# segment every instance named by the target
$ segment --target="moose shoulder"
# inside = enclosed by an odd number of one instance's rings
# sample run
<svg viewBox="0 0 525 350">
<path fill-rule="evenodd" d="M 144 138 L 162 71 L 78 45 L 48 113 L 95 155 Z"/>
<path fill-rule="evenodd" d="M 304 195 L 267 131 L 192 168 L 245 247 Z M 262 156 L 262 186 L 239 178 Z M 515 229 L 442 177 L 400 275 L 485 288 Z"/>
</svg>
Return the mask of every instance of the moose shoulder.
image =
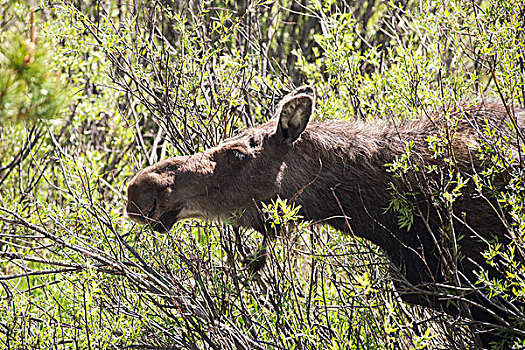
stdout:
<svg viewBox="0 0 525 350">
<path fill-rule="evenodd" d="M 503 243 L 511 240 L 503 219 L 495 210 L 494 202 L 478 193 L 472 181 L 467 181 L 462 194 L 445 210 L 439 207 L 436 190 L 452 168 L 467 179 L 485 166 L 476 154 L 481 138 L 479 130 L 489 127 L 502 137 L 509 134 L 510 117 L 506 109 L 496 104 L 482 103 L 474 107 L 456 106 L 456 124 L 447 129 L 449 142 L 443 156 L 436 156 L 429 146 L 429 138 L 444 128 L 438 116 L 426 116 L 417 121 L 408 121 L 396 126 L 384 120 L 308 122 L 314 110 L 315 98 L 312 87 L 303 87 L 293 91 L 278 104 L 274 119 L 263 125 L 247 129 L 216 147 L 195 155 L 165 159 L 139 172 L 129 184 L 127 211 L 130 218 L 141 223 L 149 223 L 158 231 L 168 230 L 176 221 L 188 218 L 208 220 L 227 220 L 235 213 L 243 213 L 236 220 L 238 225 L 253 228 L 268 236 L 264 215 L 259 210 L 261 202 L 270 202 L 278 197 L 292 200 L 301 207 L 301 214 L 307 220 L 326 223 L 341 231 L 368 239 L 383 249 L 391 262 L 394 283 L 405 301 L 469 317 L 480 322 L 498 324 L 509 318 L 502 307 L 490 312 L 482 305 L 492 304 L 474 292 L 460 292 L 462 303 L 452 297 L 444 301 L 437 285 L 450 284 L 463 291 L 471 287 L 475 278 L 474 271 L 484 268 L 492 274 L 498 274 L 487 265 L 480 253 L 488 247 L 486 242 L 496 239 Z M 411 227 L 400 227 L 396 213 L 388 209 L 392 196 L 389 188 L 410 190 L 413 209 L 413 221 Z M 432 166 L 433 171 L 416 171 L 403 177 L 395 177 L 385 165 L 393 162 L 407 151 L 407 144 L 411 144 L 410 161 L 420 168 Z M 452 231 L 457 237 L 461 236 L 461 259 L 445 250 Z M 525 111 L 513 111 L 514 124 L 523 125 Z M 460 271 L 459 278 L 450 279 L 450 270 Z M 485 344 L 495 337 L 489 332 L 484 338 Z M 503 176 L 493 181 L 505 185 Z M 468 313 L 462 306 L 467 301 Z"/>
</svg>

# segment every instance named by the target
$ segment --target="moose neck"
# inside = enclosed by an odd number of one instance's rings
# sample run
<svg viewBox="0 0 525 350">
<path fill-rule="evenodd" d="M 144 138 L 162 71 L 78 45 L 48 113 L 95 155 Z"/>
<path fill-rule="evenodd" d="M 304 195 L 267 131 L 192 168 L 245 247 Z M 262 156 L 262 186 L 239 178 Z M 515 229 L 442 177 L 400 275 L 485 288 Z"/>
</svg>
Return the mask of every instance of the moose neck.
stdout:
<svg viewBox="0 0 525 350">
<path fill-rule="evenodd" d="M 385 164 L 392 163 L 395 157 L 403 153 L 406 139 L 420 143 L 416 136 L 422 134 L 417 130 L 397 130 L 389 123 L 383 121 L 371 122 L 353 121 L 351 122 L 330 122 L 312 123 L 305 131 L 284 160 L 286 168 L 279 194 L 283 198 L 294 199 L 295 203 L 301 206 L 301 213 L 306 220 L 327 223 L 339 230 L 352 233 L 368 239 L 381 246 L 391 243 L 384 230 L 397 225 L 395 216 L 390 213 L 385 213 L 390 198 L 388 188 L 393 178 L 387 171 Z M 354 232 L 353 227 L 359 227 L 359 232 Z"/>
</svg>

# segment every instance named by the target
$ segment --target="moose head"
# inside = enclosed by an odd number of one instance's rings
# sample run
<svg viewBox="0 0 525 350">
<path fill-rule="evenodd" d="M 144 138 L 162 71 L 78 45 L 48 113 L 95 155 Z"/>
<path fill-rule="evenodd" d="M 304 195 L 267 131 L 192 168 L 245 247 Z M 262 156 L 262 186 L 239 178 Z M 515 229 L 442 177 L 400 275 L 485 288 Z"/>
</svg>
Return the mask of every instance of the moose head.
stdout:
<svg viewBox="0 0 525 350">
<path fill-rule="evenodd" d="M 286 158 L 296 141 L 305 129 L 314 110 L 315 96 L 312 88 L 307 86 L 296 89 L 284 98 L 277 106 L 274 119 L 263 125 L 245 130 L 239 135 L 225 141 L 216 147 L 194 155 L 169 158 L 161 161 L 140 171 L 130 182 L 128 190 L 127 216 L 139 223 L 150 223 L 155 231 L 167 231 L 179 220 L 194 218 L 208 221 L 227 220 L 235 213 L 242 213 L 239 223 L 262 230 L 264 224 L 258 214 L 257 205 L 261 202 L 270 200 L 283 193 L 283 182 L 287 168 Z"/>
</svg>

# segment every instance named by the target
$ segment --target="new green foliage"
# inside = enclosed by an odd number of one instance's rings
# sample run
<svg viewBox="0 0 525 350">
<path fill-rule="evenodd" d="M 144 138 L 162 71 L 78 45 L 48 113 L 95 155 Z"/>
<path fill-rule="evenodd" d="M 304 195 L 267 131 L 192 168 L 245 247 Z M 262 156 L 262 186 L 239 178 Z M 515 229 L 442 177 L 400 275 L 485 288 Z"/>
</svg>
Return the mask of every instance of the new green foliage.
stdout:
<svg viewBox="0 0 525 350">
<path fill-rule="evenodd" d="M 284 90 L 306 83 L 315 87 L 319 102 L 316 119 L 387 118 L 397 124 L 406 118 L 424 118 L 437 109 L 453 127 L 455 121 L 446 108 L 462 100 L 478 101 L 482 94 L 502 101 L 511 109 L 524 104 L 523 29 L 523 4 L 519 1 L 370 1 L 364 2 L 231 1 L 147 2 L 95 1 L 46 3 L 35 14 L 36 35 L 31 35 L 28 6 L 9 7 L 21 26 L 3 31 L 0 56 L 0 297 L 0 348 L 80 348 L 145 347 L 266 349 L 270 348 L 393 349 L 468 348 L 470 334 L 462 321 L 401 304 L 392 289 L 387 261 L 372 243 L 342 235 L 327 227 L 301 222 L 297 209 L 281 199 L 264 208 L 274 225 L 288 224 L 288 234 L 269 247 L 267 267 L 261 275 L 252 276 L 240 261 L 260 246 L 261 234 L 236 228 L 190 221 L 177 224 L 169 234 L 159 235 L 124 219 L 125 188 L 130 178 L 139 169 L 167 155 L 185 155 L 216 144 L 241 128 L 267 119 Z M 487 142 L 480 145 L 477 155 L 488 167 L 468 180 L 481 191 L 494 190 L 493 175 L 510 169 L 508 186 L 497 191 L 499 209 L 509 214 L 508 228 L 514 242 L 507 246 L 492 241 L 484 253 L 488 262 L 509 273 L 497 280 L 480 271 L 477 286 L 486 285 L 490 297 L 503 294 L 509 302 L 524 301 L 523 232 L 525 227 L 522 170 L 504 142 L 491 143 L 492 129 L 483 128 Z M 391 186 L 392 202 L 388 209 L 397 212 L 400 226 L 410 229 L 415 213 L 409 194 Z M 461 197 L 466 179 L 447 169 L 442 188 L 435 196 L 446 206 Z M 386 169 L 401 177 L 413 173 L 437 172 L 433 166 L 413 168 L 409 143 L 404 154 Z M 429 152 L 446 155 L 450 134 L 443 130 L 427 140 Z M 32 121 L 52 118 L 62 121 L 45 127 Z M 518 134 L 509 136 L 509 141 L 519 139 Z"/>
</svg>

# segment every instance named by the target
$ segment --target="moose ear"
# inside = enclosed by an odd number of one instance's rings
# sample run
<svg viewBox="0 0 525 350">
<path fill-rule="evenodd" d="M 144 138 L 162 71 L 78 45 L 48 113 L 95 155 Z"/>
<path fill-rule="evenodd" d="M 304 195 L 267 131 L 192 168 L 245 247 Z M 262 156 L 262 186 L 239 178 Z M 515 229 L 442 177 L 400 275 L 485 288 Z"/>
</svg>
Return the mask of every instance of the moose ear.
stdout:
<svg viewBox="0 0 525 350">
<path fill-rule="evenodd" d="M 276 139 L 281 143 L 291 144 L 299 137 L 306 127 L 313 112 L 315 104 L 315 96 L 312 88 L 307 86 L 296 89 L 284 98 L 279 104 L 276 111 L 276 115 L 278 119 L 277 128 L 275 134 Z"/>
</svg>

